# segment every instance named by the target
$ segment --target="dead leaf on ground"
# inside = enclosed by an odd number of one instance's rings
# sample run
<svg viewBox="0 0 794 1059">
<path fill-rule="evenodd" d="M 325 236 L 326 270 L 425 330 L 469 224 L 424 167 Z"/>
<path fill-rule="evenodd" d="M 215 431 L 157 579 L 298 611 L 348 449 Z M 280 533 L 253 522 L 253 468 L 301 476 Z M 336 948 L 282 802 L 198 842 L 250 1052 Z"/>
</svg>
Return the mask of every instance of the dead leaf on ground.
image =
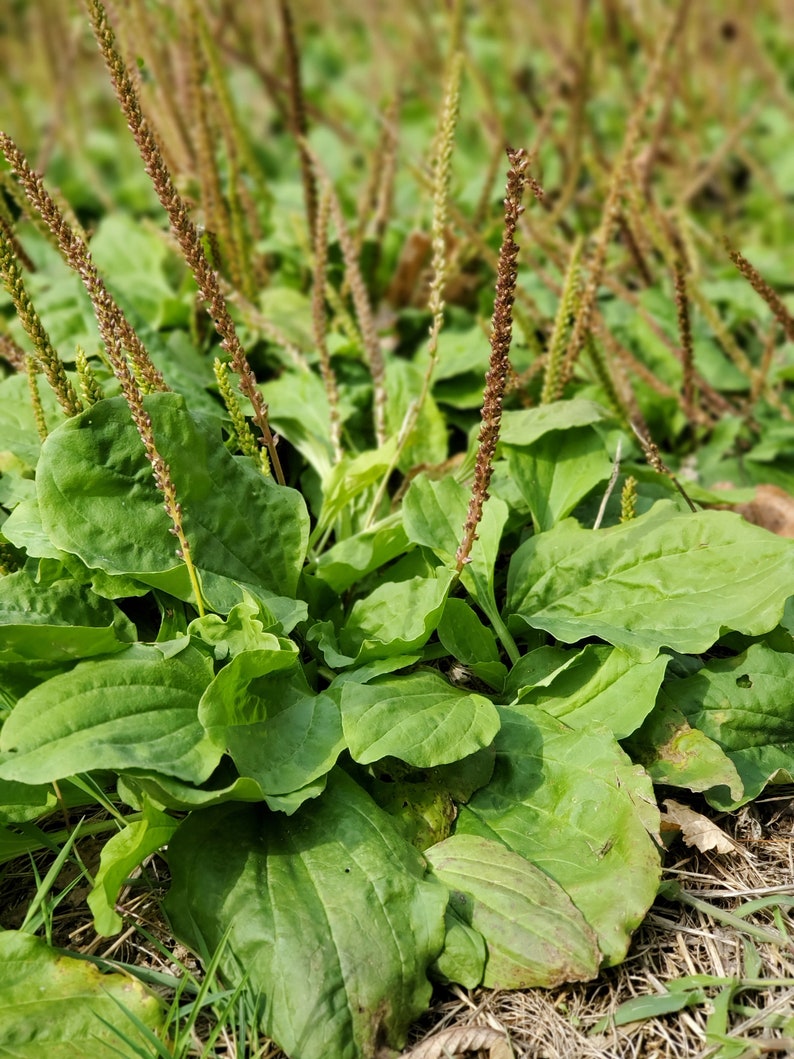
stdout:
<svg viewBox="0 0 794 1059">
<path fill-rule="evenodd" d="M 514 1054 L 509 1041 L 504 1033 L 487 1027 L 473 1026 L 471 1027 L 454 1027 L 439 1032 L 428 1038 L 408 1052 L 403 1054 L 402 1059 L 456 1059 L 463 1056 L 476 1054 L 482 1055 L 484 1059 L 514 1059 Z"/>
<path fill-rule="evenodd" d="M 733 853 L 737 847 L 735 842 L 709 818 L 672 799 L 665 799 L 666 812 L 662 814 L 662 822 L 679 829 L 686 845 L 695 847 L 702 852 L 715 851 L 719 853 Z"/>
</svg>

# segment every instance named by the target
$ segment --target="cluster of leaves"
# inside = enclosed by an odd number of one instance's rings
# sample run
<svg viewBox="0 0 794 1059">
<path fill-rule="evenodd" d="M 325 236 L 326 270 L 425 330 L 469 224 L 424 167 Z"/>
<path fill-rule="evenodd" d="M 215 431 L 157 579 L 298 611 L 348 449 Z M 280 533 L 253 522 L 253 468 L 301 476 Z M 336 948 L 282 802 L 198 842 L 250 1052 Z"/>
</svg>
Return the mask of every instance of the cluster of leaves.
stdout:
<svg viewBox="0 0 794 1059">
<path fill-rule="evenodd" d="M 105 844 L 88 901 L 99 934 L 122 930 L 117 901 L 126 881 L 150 855 L 165 848 L 172 881 L 165 907 L 175 934 L 258 1000 L 261 1028 L 293 1059 L 373 1055 L 382 1045 L 399 1046 L 437 981 L 513 989 L 587 979 L 622 959 L 657 890 L 662 872 L 655 784 L 701 792 L 719 809 L 740 806 L 792 769 L 794 545 L 724 510 L 694 510 L 647 440 L 651 428 L 671 461 L 693 454 L 701 477 L 686 493 L 701 506 L 718 501 L 714 481 L 790 483 L 791 423 L 779 420 L 787 368 L 774 377 L 753 331 L 746 377 L 724 355 L 750 318 L 741 281 L 687 281 L 734 314 L 715 342 L 697 320 L 693 348 L 670 352 L 686 297 L 673 300 L 669 277 L 635 295 L 604 297 L 598 307 L 548 241 L 542 261 L 519 268 L 518 305 L 542 305 L 513 350 L 514 389 L 507 397 L 477 536 L 463 562 L 459 550 L 472 496 L 477 424 L 489 349 L 473 309 L 453 306 L 428 352 L 422 313 L 393 297 L 389 355 L 373 363 L 366 299 L 376 300 L 382 273 L 405 277 L 394 246 L 360 239 L 376 278 L 363 294 L 342 222 L 323 275 L 279 211 L 280 182 L 273 180 L 259 262 L 271 272 L 257 306 L 242 298 L 241 319 L 280 446 L 287 484 L 276 483 L 247 441 L 246 398 L 222 405 L 206 363 L 216 346 L 195 312 L 195 288 L 159 230 L 113 211 L 98 223 L 89 248 L 166 382 L 140 399 L 152 432 L 149 449 L 97 341 L 91 303 L 30 219 L 16 228 L 37 268 L 29 284 L 53 345 L 70 366 L 77 345 L 96 351 L 92 367 L 66 375 L 87 394 L 82 412 L 67 416 L 22 359 L 0 384 L 0 494 L 4 574 L 0 579 L 0 855 L 7 861 L 23 850 L 51 847 L 46 821 L 98 790 L 118 807 L 119 829 Z M 0 934 L 4 983 L 34 963 L 45 975 L 54 956 L 44 943 L 10 930 Z M 301 106 L 294 106 L 293 132 L 322 193 L 306 217 L 320 232 L 338 204 L 327 173 L 302 135 Z M 616 365 L 605 372 L 599 321 L 647 367 L 628 397 Z M 554 400 L 554 349 L 563 354 L 570 316 L 593 360 L 582 368 L 562 365 L 561 399 Z M 166 465 L 193 566 L 175 551 L 173 515 L 152 472 L 154 450 Z M 233 288 L 235 251 L 247 239 L 220 224 L 208 249 Z M 458 249 L 459 278 L 486 270 L 488 242 Z M 657 265 L 678 244 L 648 213 Z M 563 312 L 539 279 L 548 268 L 564 281 Z M 157 1006 L 136 997 L 138 1025 L 159 1026 Z M 442 228 L 435 273 L 453 276 Z M 435 169 L 436 222 L 446 194 L 442 163 Z M 8 311 L 8 350 L 27 341 Z M 590 274 L 613 233 L 602 225 Z M 191 8 L 198 38 L 209 48 L 198 3 Z M 635 485 L 612 497 L 613 470 Z M 473 54 L 486 48 L 487 26 L 472 35 Z M 325 296 L 311 302 L 303 290 L 310 277 Z M 606 190 L 607 203 L 621 191 L 622 169 Z M 593 206 L 587 199 L 572 206 L 578 222 Z M 232 173 L 227 220 L 236 219 Z M 389 396 L 379 425 L 379 387 Z"/>
</svg>

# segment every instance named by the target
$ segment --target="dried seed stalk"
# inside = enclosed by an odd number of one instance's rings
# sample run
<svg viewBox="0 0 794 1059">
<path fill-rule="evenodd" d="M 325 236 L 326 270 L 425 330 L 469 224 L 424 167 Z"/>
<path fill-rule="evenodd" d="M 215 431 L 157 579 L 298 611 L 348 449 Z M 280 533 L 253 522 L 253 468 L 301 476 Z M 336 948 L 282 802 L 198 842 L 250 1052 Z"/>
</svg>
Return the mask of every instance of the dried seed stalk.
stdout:
<svg viewBox="0 0 794 1059">
<path fill-rule="evenodd" d="M 693 418 L 695 405 L 694 372 L 694 357 L 690 318 L 689 303 L 687 289 L 686 268 L 683 256 L 679 255 L 674 262 L 674 286 L 678 325 L 681 344 L 681 356 L 683 371 L 682 403 L 685 413 L 691 422 Z"/>
<path fill-rule="evenodd" d="M 794 319 L 772 287 L 767 282 L 753 265 L 738 251 L 727 246 L 729 257 L 739 271 L 766 303 L 785 333 L 788 341 L 794 341 Z"/>
<path fill-rule="evenodd" d="M 58 205 L 44 187 L 42 176 L 31 169 L 24 156 L 10 137 L 0 131 L 0 148 L 23 189 L 29 204 L 46 225 L 65 260 L 80 277 L 92 302 L 100 333 L 114 373 L 122 362 L 126 368 L 123 349 L 129 353 L 135 372 L 146 392 L 163 391 L 167 389 L 162 376 L 151 361 L 147 351 L 99 276 L 86 244 L 68 223 Z"/>
<path fill-rule="evenodd" d="M 628 120 L 626 132 L 609 184 L 593 251 L 587 263 L 587 278 L 555 395 L 561 397 L 565 385 L 571 377 L 575 363 L 585 344 L 585 337 L 591 327 L 598 292 L 604 272 L 608 248 L 620 215 L 620 204 L 624 186 L 638 142 L 644 117 L 665 67 L 668 54 L 682 27 L 689 5 L 689 0 L 681 1 L 659 45 L 642 90 Z"/>
<path fill-rule="evenodd" d="M 459 573 L 469 559 L 488 492 L 500 429 L 503 395 L 509 368 L 509 353 L 512 336 L 512 310 L 517 279 L 516 262 L 518 247 L 515 242 L 515 235 L 522 210 L 521 201 L 527 178 L 528 157 L 523 149 L 508 149 L 510 165 L 506 186 L 504 234 L 499 254 L 495 300 L 490 339 L 491 349 L 490 365 L 486 378 L 473 486 L 461 542 L 456 553 L 456 568 Z"/>
<path fill-rule="evenodd" d="M 319 179 L 322 194 L 328 197 L 330 212 L 336 229 L 345 266 L 345 281 L 351 294 L 365 355 L 373 384 L 374 427 L 377 444 L 382 445 L 386 438 L 385 411 L 387 398 L 385 382 L 385 366 L 367 288 L 361 271 L 353 237 L 346 223 L 339 198 L 329 178 L 316 156 L 311 155 Z"/>
<path fill-rule="evenodd" d="M 171 531 L 178 539 L 180 547 L 177 554 L 185 563 L 194 592 L 199 613 L 204 615 L 204 603 L 183 524 L 181 506 L 178 502 L 169 467 L 156 448 L 151 420 L 145 409 L 139 380 L 148 364 L 152 372 L 156 371 L 147 356 L 141 368 L 131 353 L 132 369 L 124 355 L 124 348 L 129 349 L 127 333 L 134 333 L 98 275 L 85 243 L 76 236 L 43 186 L 42 177 L 31 170 L 22 154 L 7 135 L 0 133 L 0 148 L 20 181 L 30 202 L 51 230 L 66 261 L 80 276 L 89 293 L 107 355 L 143 444 L 157 486 L 164 498 L 164 508 L 172 523 Z M 35 389 L 29 363 L 28 369 L 35 411 L 36 407 Z M 139 343 L 136 348 L 139 354 L 143 347 Z"/>
<path fill-rule="evenodd" d="M 263 443 L 267 448 L 275 475 L 280 484 L 284 484 L 284 477 L 267 417 L 267 408 L 241 344 L 220 287 L 218 277 L 208 262 L 197 228 L 189 217 L 186 204 L 176 189 L 151 129 L 142 112 L 137 94 L 122 57 L 116 49 L 114 33 L 108 22 L 106 11 L 100 0 L 86 0 L 93 30 L 109 71 L 118 99 L 158 197 L 169 218 L 171 229 L 192 272 L 221 341 L 221 347 L 228 353 L 232 367 L 239 377 L 239 388 L 253 405 L 253 417 L 261 433 Z"/>
<path fill-rule="evenodd" d="M 285 53 L 287 62 L 288 92 L 290 108 L 289 119 L 298 147 L 309 233 L 312 244 L 316 241 L 316 228 L 318 197 L 316 180 L 311 158 L 305 142 L 308 127 L 300 71 L 300 61 L 291 8 L 288 0 L 279 0 L 279 10 L 283 32 Z"/>
<path fill-rule="evenodd" d="M 330 208 L 330 198 L 324 190 L 319 199 L 316 221 L 316 239 L 314 249 L 314 268 L 312 294 L 312 320 L 315 343 L 320 359 L 320 369 L 328 400 L 331 438 L 334 454 L 334 462 L 338 464 L 343 454 L 341 444 L 341 422 L 338 387 L 326 341 L 327 325 L 325 306 L 325 295 L 328 252 L 328 227 Z"/>
</svg>

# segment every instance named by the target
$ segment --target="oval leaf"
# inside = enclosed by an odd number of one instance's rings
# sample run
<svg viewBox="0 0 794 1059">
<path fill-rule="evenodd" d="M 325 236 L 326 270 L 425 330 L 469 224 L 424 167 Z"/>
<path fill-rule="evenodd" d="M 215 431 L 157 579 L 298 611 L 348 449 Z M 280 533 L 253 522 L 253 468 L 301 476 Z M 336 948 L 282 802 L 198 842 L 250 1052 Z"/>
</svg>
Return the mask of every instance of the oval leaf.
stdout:
<svg viewBox="0 0 794 1059">
<path fill-rule="evenodd" d="M 664 646 L 686 654 L 706 651 L 727 628 L 755 637 L 777 626 L 794 579 L 794 542 L 780 538 L 723 511 L 680 512 L 669 502 L 660 502 L 644 516 L 607 530 L 585 530 L 569 520 L 523 543 L 512 558 L 508 581 L 508 604 L 515 625 L 543 629 L 564 642 L 573 642 L 595 635 L 647 662 Z"/>
<path fill-rule="evenodd" d="M 601 958 L 595 934 L 563 889 L 544 872 L 499 842 L 469 834 L 458 834 L 430 848 L 425 854 L 435 873 L 450 890 L 452 906 L 459 917 L 482 934 L 486 941 L 488 954 L 483 983 L 486 987 L 500 989 L 547 988 L 573 981 L 588 980 L 597 974 Z"/>
<path fill-rule="evenodd" d="M 168 847 L 173 883 L 166 904 L 175 932 L 199 952 L 213 953 L 230 931 L 220 966 L 226 981 L 238 981 L 245 972 L 248 988 L 263 1001 L 262 1029 L 289 1055 L 299 1059 L 357 1059 L 374 1055 L 377 1047 L 402 1045 L 408 1024 L 423 1011 L 432 994 L 425 970 L 443 947 L 447 889 L 426 877 L 423 857 L 401 838 L 386 814 L 347 776 L 336 772 L 322 798 L 288 818 L 259 807 L 225 806 L 191 814 Z"/>
<path fill-rule="evenodd" d="M 484 696 L 454 688 L 435 672 L 417 672 L 403 676 L 360 684 L 350 681 L 329 689 L 329 693 L 339 704 L 346 743 L 354 759 L 366 764 L 391 755 L 419 768 L 427 768 L 459 760 L 490 744 L 499 729 L 499 714 L 495 706 Z"/>
<path fill-rule="evenodd" d="M 168 659 L 158 647 L 137 645 L 107 660 L 82 662 L 68 673 L 51 678 L 20 699 L 0 733 L 0 749 L 5 755 L 0 767 L 0 778 L 41 784 L 95 769 L 153 770 L 197 784 L 206 779 L 217 765 L 223 750 L 210 740 L 197 718 L 198 701 L 212 675 L 210 660 L 191 647 Z"/>
<path fill-rule="evenodd" d="M 468 805 L 460 809 L 457 833 L 474 833 L 498 839 L 542 870 L 563 888 L 597 935 L 599 946 L 609 964 L 617 963 L 625 957 L 632 931 L 640 924 L 656 895 L 661 872 L 659 851 L 649 833 L 658 834 L 659 816 L 649 779 L 639 767 L 634 767 L 606 729 L 575 732 L 536 707 L 502 708 L 502 726 L 495 742 L 497 754 L 492 782 L 475 793 Z"/>
<path fill-rule="evenodd" d="M 87 566 L 116 574 L 154 575 L 176 570 L 179 576 L 168 579 L 168 590 L 184 599 L 190 595 L 185 573 L 175 556 L 175 541 L 139 437 L 123 398 L 103 400 L 55 429 L 43 446 L 36 477 L 42 523 L 54 544 L 63 551 L 78 555 Z M 181 395 L 163 392 L 145 398 L 160 453 L 169 464 L 196 566 L 212 579 L 235 579 L 281 595 L 294 595 L 307 544 L 308 518 L 304 501 L 298 492 L 265 479 L 248 460 L 234 459 L 223 445 L 220 432 L 189 412 Z"/>
</svg>

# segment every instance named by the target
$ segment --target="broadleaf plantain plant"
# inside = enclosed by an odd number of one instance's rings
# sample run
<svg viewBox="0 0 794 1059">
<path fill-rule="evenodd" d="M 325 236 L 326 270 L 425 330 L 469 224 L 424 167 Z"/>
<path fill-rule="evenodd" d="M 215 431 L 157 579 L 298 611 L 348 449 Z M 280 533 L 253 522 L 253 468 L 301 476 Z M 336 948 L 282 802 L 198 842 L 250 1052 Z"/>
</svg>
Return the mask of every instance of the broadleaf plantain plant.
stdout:
<svg viewBox="0 0 794 1059">
<path fill-rule="evenodd" d="M 738 806 L 788 771 L 794 667 L 787 602 L 794 590 L 794 545 L 725 511 L 693 510 L 651 441 L 643 396 L 612 357 L 620 343 L 598 312 L 597 297 L 620 206 L 637 226 L 644 200 L 624 188 L 647 109 L 683 26 L 682 3 L 659 47 L 608 183 L 593 251 L 547 254 L 564 277 L 562 299 L 542 330 L 548 342 L 523 380 L 510 357 L 514 318 L 537 346 L 517 261 L 524 184 L 545 201 L 523 149 L 510 150 L 489 363 L 477 328 L 442 334 L 445 292 L 478 240 L 457 248 L 446 229 L 463 53 L 456 28 L 435 152 L 431 337 L 412 360 L 388 350 L 373 313 L 378 284 L 363 271 L 366 225 L 350 228 L 323 158 L 310 145 L 291 12 L 279 5 L 290 56 L 291 127 L 301 160 L 312 301 L 299 290 L 275 292 L 296 310 L 292 336 L 252 303 L 253 283 L 266 281 L 265 259 L 250 258 L 260 220 L 235 167 L 253 154 L 232 114 L 203 2 L 188 3 L 194 106 L 206 156 L 206 99 L 214 96 L 223 119 L 228 173 L 204 156 L 202 204 L 210 228 L 201 234 L 170 172 L 99 0 L 87 0 L 92 26 L 149 175 L 220 339 L 219 360 L 160 232 L 110 218 L 88 244 L 7 134 L 0 144 L 15 178 L 0 213 L 0 267 L 33 353 L 7 335 L 2 355 L 18 370 L 0 382 L 0 501 L 2 505 L 0 815 L 7 837 L 51 815 L 68 784 L 93 776 L 122 808 L 124 826 L 106 843 L 88 902 L 99 934 L 122 930 L 116 903 L 125 880 L 151 853 L 164 849 L 172 880 L 164 907 L 176 936 L 205 958 L 219 951 L 223 980 L 248 991 L 260 1006 L 261 1028 L 293 1059 L 370 1056 L 403 1045 L 408 1027 L 429 1003 L 433 981 L 514 989 L 585 980 L 621 960 L 657 892 L 662 865 L 654 781 L 704 792 L 715 807 Z M 42 223 L 88 292 L 102 344 L 94 357 L 71 356 L 49 337 L 26 290 L 24 238 L 48 252 L 29 222 Z M 660 388 L 687 424 L 709 422 L 720 395 L 695 375 L 689 331 L 680 394 L 642 365 L 639 382 Z M 260 329 L 283 350 L 278 375 L 259 385 L 240 336 Z M 463 415 L 452 457 L 441 401 L 471 409 L 469 376 L 488 366 L 479 426 Z M 138 275 L 107 278 L 133 294 L 125 314 L 93 261 L 122 259 L 129 241 L 147 261 Z M 606 504 L 594 530 L 593 508 L 616 479 L 618 442 L 629 456 L 624 501 Z M 687 314 L 681 241 L 651 220 L 661 246 L 676 245 L 678 319 Z M 391 191 L 386 181 L 369 194 L 382 239 Z M 145 312 L 148 304 L 178 324 L 167 339 Z M 382 172 L 394 162 L 393 128 L 377 150 Z M 585 351 L 600 389 L 576 372 Z M 757 402 L 767 383 L 752 379 Z"/>
</svg>

